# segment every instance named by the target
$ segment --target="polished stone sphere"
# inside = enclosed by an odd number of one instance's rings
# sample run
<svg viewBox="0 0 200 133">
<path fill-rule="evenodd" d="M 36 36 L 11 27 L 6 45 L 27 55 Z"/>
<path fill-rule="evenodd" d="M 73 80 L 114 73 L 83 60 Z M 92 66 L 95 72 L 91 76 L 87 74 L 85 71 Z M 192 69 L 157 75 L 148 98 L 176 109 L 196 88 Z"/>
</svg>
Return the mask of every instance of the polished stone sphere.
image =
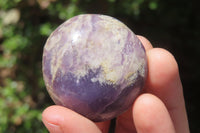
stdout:
<svg viewBox="0 0 200 133">
<path fill-rule="evenodd" d="M 112 119 L 125 111 L 131 106 L 138 95 L 140 94 L 145 82 L 147 75 L 147 62 L 145 50 L 142 44 L 135 34 L 124 24 L 115 18 L 104 15 L 92 14 L 86 14 L 73 17 L 62 24 L 50 35 L 44 47 L 43 56 L 43 75 L 46 87 L 51 97 L 56 104 L 64 106 L 88 118 L 93 121 L 102 121 Z"/>
</svg>

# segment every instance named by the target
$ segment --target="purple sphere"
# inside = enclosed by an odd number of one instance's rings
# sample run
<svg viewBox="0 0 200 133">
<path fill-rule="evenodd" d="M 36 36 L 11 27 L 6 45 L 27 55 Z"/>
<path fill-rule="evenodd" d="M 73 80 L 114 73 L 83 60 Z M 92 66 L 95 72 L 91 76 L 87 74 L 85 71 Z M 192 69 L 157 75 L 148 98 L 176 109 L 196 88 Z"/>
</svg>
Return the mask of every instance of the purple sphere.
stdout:
<svg viewBox="0 0 200 133">
<path fill-rule="evenodd" d="M 59 105 L 65 106 L 94 121 L 103 121 L 111 119 L 126 111 L 133 103 L 136 98 L 140 93 L 144 85 L 147 75 L 147 62 L 145 50 L 142 44 L 136 36 L 125 24 L 114 18 L 104 15 L 86 14 L 82 15 L 76 16 L 68 20 L 58 27 L 49 37 L 44 47 L 43 56 L 43 75 L 46 86 L 49 93 L 54 102 Z"/>
</svg>

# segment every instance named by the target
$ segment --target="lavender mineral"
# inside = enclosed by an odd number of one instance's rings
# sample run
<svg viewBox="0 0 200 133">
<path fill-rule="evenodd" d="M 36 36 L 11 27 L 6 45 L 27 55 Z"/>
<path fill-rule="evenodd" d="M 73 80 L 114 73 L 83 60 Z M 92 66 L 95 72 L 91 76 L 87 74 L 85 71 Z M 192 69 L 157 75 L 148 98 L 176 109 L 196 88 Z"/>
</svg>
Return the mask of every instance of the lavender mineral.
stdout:
<svg viewBox="0 0 200 133">
<path fill-rule="evenodd" d="M 46 87 L 51 97 L 56 104 L 64 106 L 94 121 L 102 121 L 111 119 L 126 111 L 131 106 L 138 95 L 140 94 L 147 76 L 147 61 L 144 47 L 136 36 L 125 24 L 114 18 L 104 15 L 86 14 L 76 16 L 68 20 L 58 27 L 49 37 L 44 47 L 43 56 L 43 75 Z"/>
</svg>

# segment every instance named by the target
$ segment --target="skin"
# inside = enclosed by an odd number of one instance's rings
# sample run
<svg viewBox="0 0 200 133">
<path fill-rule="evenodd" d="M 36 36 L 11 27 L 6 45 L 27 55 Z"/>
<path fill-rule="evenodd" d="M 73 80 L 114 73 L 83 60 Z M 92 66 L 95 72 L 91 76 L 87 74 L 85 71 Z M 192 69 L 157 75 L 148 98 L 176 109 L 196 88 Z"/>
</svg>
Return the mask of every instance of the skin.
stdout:
<svg viewBox="0 0 200 133">
<path fill-rule="evenodd" d="M 167 133 L 189 133 L 189 129 L 184 100 L 182 86 L 179 74 L 178 66 L 176 61 L 172 54 L 165 50 L 160 48 L 153 48 L 150 42 L 145 38 L 141 36 L 138 36 L 145 48 L 147 53 L 148 65 L 148 71 L 149 69 L 147 80 L 145 86 L 144 91 L 135 101 L 132 107 L 127 111 L 121 115 L 116 119 L 116 126 L 115 133 Z M 81 133 L 79 132 L 88 133 L 108 133 L 110 121 L 95 123 L 71 110 L 57 105 L 53 105 L 44 110 L 42 116 L 42 120 L 45 126 L 46 126 L 50 133 Z"/>
</svg>

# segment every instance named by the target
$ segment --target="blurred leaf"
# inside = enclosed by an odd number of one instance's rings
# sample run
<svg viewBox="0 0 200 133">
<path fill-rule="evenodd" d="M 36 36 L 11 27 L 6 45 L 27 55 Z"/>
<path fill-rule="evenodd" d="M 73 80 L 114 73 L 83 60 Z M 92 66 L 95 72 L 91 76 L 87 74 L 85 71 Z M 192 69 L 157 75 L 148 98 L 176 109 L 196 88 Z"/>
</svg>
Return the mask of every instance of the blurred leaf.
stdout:
<svg viewBox="0 0 200 133">
<path fill-rule="evenodd" d="M 53 30 L 51 24 L 49 23 L 44 23 L 46 24 L 42 24 L 40 27 L 40 34 L 45 36 L 49 36 Z"/>
<path fill-rule="evenodd" d="M 44 81 L 42 75 L 39 79 L 38 77 L 38 85 L 41 87 L 39 88 L 44 88 L 45 86 Z"/>
<path fill-rule="evenodd" d="M 79 1 L 80 0 L 71 0 L 71 2 L 75 3 Z"/>
<path fill-rule="evenodd" d="M 66 7 L 62 8 L 62 9 L 59 14 L 59 18 L 63 20 L 69 19 L 70 18 L 78 14 L 79 10 L 78 12 L 78 7 L 73 3 L 70 4 Z"/>
<path fill-rule="evenodd" d="M 16 6 L 16 4 L 17 4 L 23 0 L 0 0 L 0 9 L 4 9 L 5 10 Z"/>
<path fill-rule="evenodd" d="M 16 63 L 17 58 L 15 57 L 17 56 L 9 55 L 6 57 L 0 56 L 0 67 L 4 68 L 5 67 L 9 68 L 13 67 Z"/>
<path fill-rule="evenodd" d="M 158 6 L 157 2 L 153 1 L 152 0 L 149 4 L 149 8 L 152 10 L 156 10 Z"/>
<path fill-rule="evenodd" d="M 112 2 L 110 3 L 117 1 L 115 0 L 108 0 L 110 2 Z"/>
<path fill-rule="evenodd" d="M 21 49 L 25 48 L 28 43 L 28 39 L 20 35 L 16 35 L 12 37 L 5 40 L 3 44 L 3 49 L 4 47 L 5 51 L 14 51 L 18 49 L 19 50 L 23 50 Z"/>
<path fill-rule="evenodd" d="M 11 26 L 6 26 L 2 27 L 3 36 L 6 37 L 10 37 L 14 36 L 16 27 L 13 25 L 9 25 Z"/>
</svg>

